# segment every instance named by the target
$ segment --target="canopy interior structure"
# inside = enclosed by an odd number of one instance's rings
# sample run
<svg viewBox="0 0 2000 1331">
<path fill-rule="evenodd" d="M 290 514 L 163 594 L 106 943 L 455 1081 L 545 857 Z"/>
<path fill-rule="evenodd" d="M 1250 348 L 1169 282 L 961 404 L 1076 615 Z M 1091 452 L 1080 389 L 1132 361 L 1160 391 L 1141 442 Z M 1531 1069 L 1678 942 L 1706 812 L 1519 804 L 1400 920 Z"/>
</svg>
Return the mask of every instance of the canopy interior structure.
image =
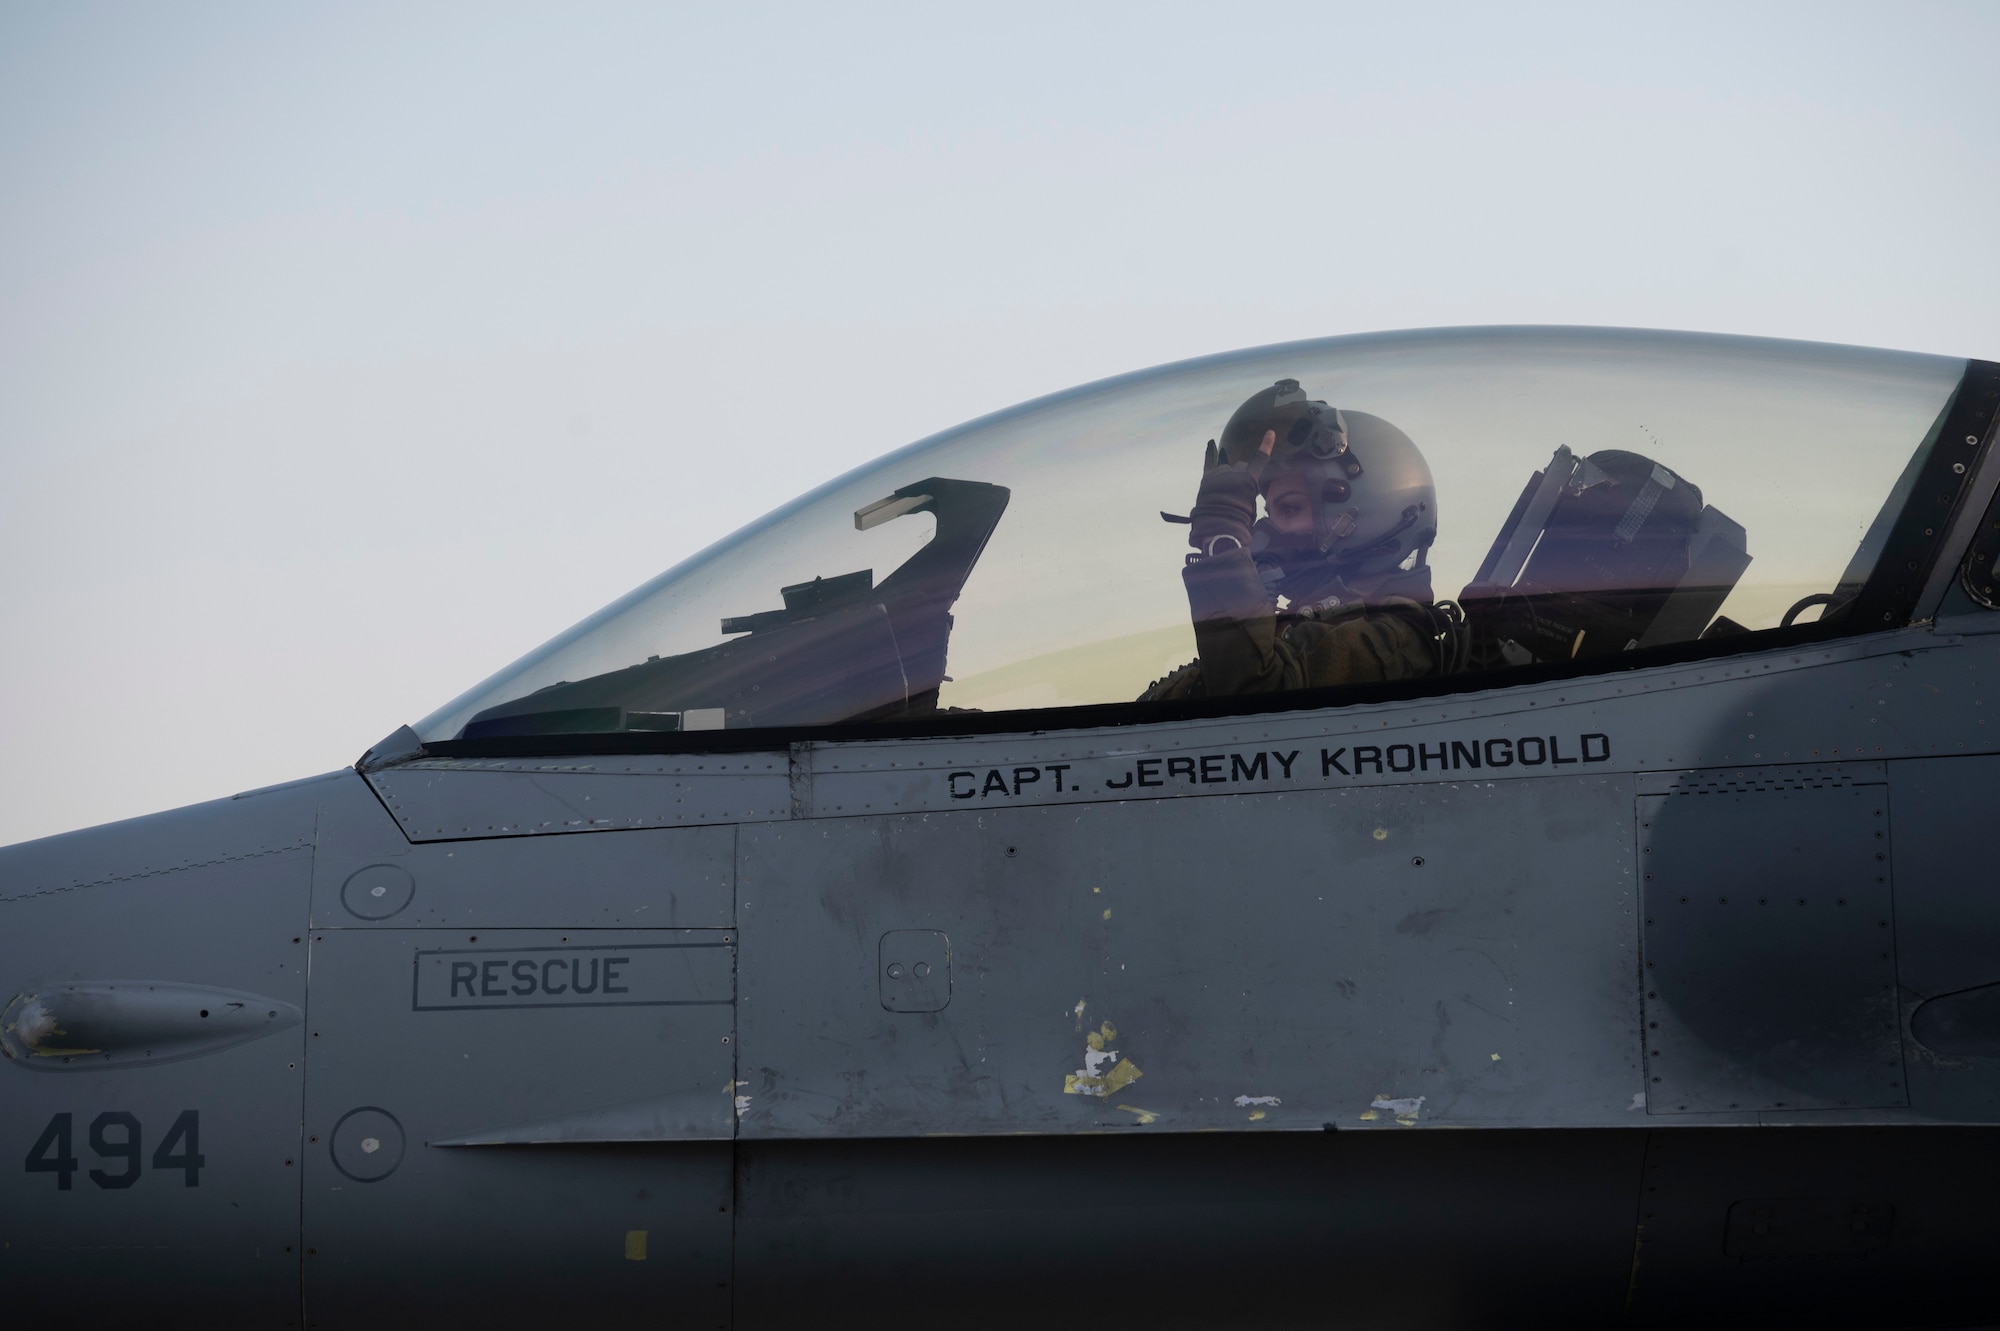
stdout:
<svg viewBox="0 0 2000 1331">
<path fill-rule="evenodd" d="M 842 476 L 678 565 L 448 703 L 413 727 L 424 744 L 555 736 L 865 725 L 918 718 L 1128 704 L 1199 655 L 1180 573 L 1189 552 L 1186 516 L 1203 476 L 1204 450 L 1247 396 L 1286 380 L 1354 420 L 1388 422 L 1422 452 L 1436 492 L 1411 563 L 1427 570 L 1435 600 L 1463 607 L 1456 684 L 1524 665 L 1611 660 L 1633 651 L 1729 635 L 1751 648 L 1774 630 L 1818 621 L 1833 626 L 1867 579 L 1967 366 L 1957 358 L 1728 336 L 1569 328 L 1490 328 L 1337 337 L 1227 353 L 1085 385 L 946 430 Z"/>
</svg>

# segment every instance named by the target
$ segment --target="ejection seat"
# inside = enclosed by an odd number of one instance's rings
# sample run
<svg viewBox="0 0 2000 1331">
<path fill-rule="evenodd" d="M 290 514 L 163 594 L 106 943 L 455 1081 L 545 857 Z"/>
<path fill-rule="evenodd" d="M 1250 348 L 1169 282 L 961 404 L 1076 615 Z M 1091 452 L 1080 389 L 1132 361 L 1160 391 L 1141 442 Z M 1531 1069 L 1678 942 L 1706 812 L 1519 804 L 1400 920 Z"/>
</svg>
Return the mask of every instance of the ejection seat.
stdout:
<svg viewBox="0 0 2000 1331">
<path fill-rule="evenodd" d="M 1645 456 L 1617 449 L 1580 457 L 1560 446 L 1548 466 L 1531 477 L 1474 578 L 1459 595 L 1470 635 L 1468 669 L 1585 659 L 1741 629 L 1716 613 L 1750 563 L 1743 527 L 1703 501 L 1699 488 Z"/>
</svg>

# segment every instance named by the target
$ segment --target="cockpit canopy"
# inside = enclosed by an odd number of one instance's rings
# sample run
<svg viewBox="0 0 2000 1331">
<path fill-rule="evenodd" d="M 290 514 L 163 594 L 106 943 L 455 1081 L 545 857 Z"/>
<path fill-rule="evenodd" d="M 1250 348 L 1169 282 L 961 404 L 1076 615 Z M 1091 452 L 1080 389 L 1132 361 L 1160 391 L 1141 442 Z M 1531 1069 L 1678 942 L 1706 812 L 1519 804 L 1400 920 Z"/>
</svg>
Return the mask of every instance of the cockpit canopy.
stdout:
<svg viewBox="0 0 2000 1331">
<path fill-rule="evenodd" d="M 425 743 L 565 735 L 866 724 L 932 716 L 1133 702 L 1198 654 L 1181 570 L 1189 550 L 1186 516 L 1202 478 L 1205 448 L 1249 395 L 1291 379 L 1326 410 L 1392 423 L 1428 461 L 1436 495 L 1403 568 L 1429 568 L 1436 593 L 1463 608 L 1440 618 L 1440 669 L 1457 677 L 1552 661 L 1587 661 L 1708 636 L 1750 634 L 1837 613 L 1866 581 L 1967 364 L 1951 358 L 1745 338 L 1593 329 L 1469 329 L 1344 337 L 1236 352 L 1119 377 L 1025 404 L 923 440 L 835 480 L 666 572 L 441 708 L 415 727 Z M 1273 614 L 1301 613 L 1275 593 Z"/>
</svg>

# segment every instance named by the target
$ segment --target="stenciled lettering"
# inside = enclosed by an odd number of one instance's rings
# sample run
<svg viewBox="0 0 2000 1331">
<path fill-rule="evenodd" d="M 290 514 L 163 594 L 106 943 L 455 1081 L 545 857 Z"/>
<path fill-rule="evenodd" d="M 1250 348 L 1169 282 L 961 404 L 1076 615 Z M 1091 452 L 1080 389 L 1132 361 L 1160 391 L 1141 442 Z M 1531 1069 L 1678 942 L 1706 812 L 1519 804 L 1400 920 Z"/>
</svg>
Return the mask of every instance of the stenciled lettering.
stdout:
<svg viewBox="0 0 2000 1331">
<path fill-rule="evenodd" d="M 95 1167 L 83 1172 L 101 1190 L 122 1191 L 138 1183 L 143 1172 L 142 1145 L 147 1133 L 137 1115 L 124 1111 L 107 1111 L 97 1114 L 88 1127 L 89 1149 L 103 1162 L 122 1161 L 122 1167 L 115 1172 Z M 207 1161 L 200 1148 L 199 1110 L 184 1109 L 172 1121 L 149 1158 L 152 1171 L 182 1174 L 181 1185 L 188 1188 L 200 1187 L 200 1173 Z M 73 1150 L 73 1110 L 54 1113 L 23 1161 L 25 1172 L 56 1174 L 55 1191 L 72 1191 L 73 1177 L 83 1166 Z"/>
<path fill-rule="evenodd" d="M 630 943 L 621 945 L 540 947 L 416 953 L 414 1009 L 494 1009 L 635 1003 L 647 1005 L 729 1003 L 733 992 L 733 950 L 726 943 L 691 942 L 670 944 Z"/>
<path fill-rule="evenodd" d="M 1612 742 L 1607 734 L 1594 732 L 1569 737 L 1561 735 L 1451 739 L 1320 748 L 1320 776 L 1351 778 L 1437 772 L 1441 773 L 1609 762 Z M 1221 752 L 1138 758 L 1132 765 L 1102 777 L 1104 790 L 1162 789 L 1183 782 L 1191 786 L 1295 779 L 1294 765 L 1300 750 L 1251 752 Z M 1043 789 L 1058 793 L 1080 792 L 1085 785 L 1065 778 L 1075 765 L 1063 763 L 948 772 L 945 777 L 948 798 L 955 800 L 1001 797 L 1034 799 Z M 474 973 L 453 968 L 453 982 L 474 993 Z"/>
</svg>

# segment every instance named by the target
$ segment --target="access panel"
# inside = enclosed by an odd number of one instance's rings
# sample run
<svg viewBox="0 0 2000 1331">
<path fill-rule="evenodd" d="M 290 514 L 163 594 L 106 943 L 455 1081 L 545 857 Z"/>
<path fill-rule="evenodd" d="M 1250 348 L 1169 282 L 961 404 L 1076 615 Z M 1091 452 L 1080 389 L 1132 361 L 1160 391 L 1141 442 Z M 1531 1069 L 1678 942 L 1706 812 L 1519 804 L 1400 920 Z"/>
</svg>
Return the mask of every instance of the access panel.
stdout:
<svg viewBox="0 0 2000 1331">
<path fill-rule="evenodd" d="M 1629 778 L 1578 778 L 1420 786 L 767 824 L 740 830 L 738 876 L 743 942 L 743 1138 L 883 1137 L 1027 1131 L 1388 1130 L 1427 1125 L 1627 1125 L 1640 1121 L 1636 931 Z"/>
<path fill-rule="evenodd" d="M 314 931 L 306 1099 L 305 1191 L 306 1305 L 314 1326 L 569 1326 L 587 1309 L 592 1327 L 654 1326 L 670 1311 L 677 1326 L 725 1326 L 729 1307 L 733 1106 L 734 932 L 726 930 L 513 930 L 477 931 L 355 929 Z"/>
<path fill-rule="evenodd" d="M 1890 873 L 1889 793 L 1879 763 L 1696 772 L 1642 778 L 1638 809 L 1643 894 L 1648 1108 L 1654 1114 L 1894 1107 L 1907 1104 L 1897 1008 L 1894 921 Z"/>
</svg>

